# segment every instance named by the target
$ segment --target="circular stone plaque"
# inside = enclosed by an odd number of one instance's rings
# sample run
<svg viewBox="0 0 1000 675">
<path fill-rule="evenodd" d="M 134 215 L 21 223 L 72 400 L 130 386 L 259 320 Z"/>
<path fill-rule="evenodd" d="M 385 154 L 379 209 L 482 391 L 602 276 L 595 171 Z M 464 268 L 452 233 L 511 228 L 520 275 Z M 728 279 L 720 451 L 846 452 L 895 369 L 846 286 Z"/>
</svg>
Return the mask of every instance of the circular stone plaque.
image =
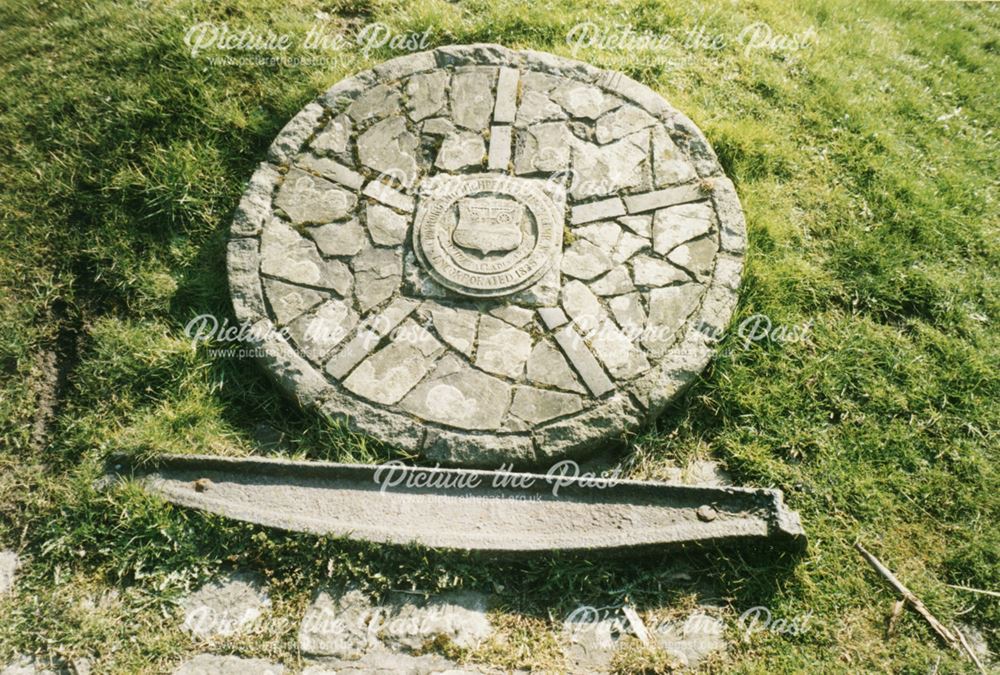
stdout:
<svg viewBox="0 0 1000 675">
<path fill-rule="evenodd" d="M 440 284 L 460 294 L 475 297 L 494 297 L 507 295 L 531 285 L 548 270 L 558 257 L 563 237 L 562 211 L 533 181 L 498 175 L 477 174 L 468 176 L 456 176 L 440 182 L 440 187 L 427 191 L 417 211 L 413 229 L 413 249 L 427 273 Z"/>
<path fill-rule="evenodd" d="M 656 414 L 704 368 L 735 307 L 745 244 L 745 227 L 738 197 L 701 132 L 655 92 L 623 75 L 539 52 L 516 52 L 492 44 L 442 48 L 394 59 L 339 83 L 306 107 L 281 131 L 252 179 L 235 214 L 228 249 L 229 279 L 235 313 L 246 324 L 265 367 L 288 394 L 332 420 L 434 461 L 497 468 L 501 463 L 538 464 L 587 453 L 613 443 Z"/>
</svg>

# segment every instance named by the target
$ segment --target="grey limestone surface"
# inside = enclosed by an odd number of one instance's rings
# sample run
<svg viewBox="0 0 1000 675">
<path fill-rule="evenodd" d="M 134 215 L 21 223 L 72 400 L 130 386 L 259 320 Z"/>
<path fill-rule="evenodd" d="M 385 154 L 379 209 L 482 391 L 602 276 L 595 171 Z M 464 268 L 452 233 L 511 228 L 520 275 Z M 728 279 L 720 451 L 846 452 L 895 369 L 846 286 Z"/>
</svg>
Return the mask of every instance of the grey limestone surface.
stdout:
<svg viewBox="0 0 1000 675">
<path fill-rule="evenodd" d="M 618 608 L 598 610 L 590 606 L 571 613 L 564 622 L 561 638 L 563 652 L 571 669 L 575 672 L 604 673 L 610 672 L 613 658 L 625 637 L 637 639 L 641 633 L 648 644 L 647 648 L 664 652 L 679 669 L 695 669 L 711 656 L 724 652 L 727 647 L 725 636 L 725 622 L 708 610 L 699 607 L 685 616 L 648 625 L 639 618 L 640 626 L 633 625 L 627 613 Z M 632 616 L 639 617 L 634 610 Z"/>
<path fill-rule="evenodd" d="M 635 426 L 654 417 L 705 367 L 712 354 L 711 332 L 699 327 L 724 328 L 735 307 L 746 234 L 739 199 L 703 135 L 692 122 L 649 88 L 623 75 L 547 54 L 484 45 L 444 47 L 395 59 L 335 85 L 288 123 L 251 179 L 234 217 L 228 251 L 229 282 L 238 320 L 285 331 L 258 340 L 264 365 L 287 394 L 361 432 L 443 463 L 493 466 L 506 455 L 524 465 L 584 454 L 618 441 Z M 565 309 L 564 322 L 551 319 Z"/>
<path fill-rule="evenodd" d="M 286 671 L 282 665 L 260 659 L 246 658 L 229 655 L 224 656 L 208 654 L 200 654 L 184 662 L 173 671 L 173 675 L 283 675 Z"/>
<path fill-rule="evenodd" d="M 10 592 L 14 586 L 15 576 L 20 563 L 19 557 L 13 550 L 4 550 L 0 552 L 0 596 Z"/>
<path fill-rule="evenodd" d="M 338 590 L 319 590 L 305 612 L 299 630 L 299 650 L 311 663 L 306 672 L 368 673 L 373 672 L 408 672 L 431 673 L 484 672 L 479 669 L 464 671 L 456 664 L 438 655 L 424 652 L 427 645 L 442 639 L 460 648 L 473 649 L 492 635 L 493 628 L 487 615 L 488 597 L 473 591 L 454 591 L 427 598 L 421 595 L 395 593 L 387 602 L 377 603 L 356 588 Z"/>
<path fill-rule="evenodd" d="M 239 635 L 251 629 L 256 621 L 270 608 L 270 601 L 266 590 L 261 580 L 253 576 L 236 574 L 222 577 L 205 585 L 182 601 L 183 621 L 182 628 L 192 636 L 202 639 Z"/>
</svg>

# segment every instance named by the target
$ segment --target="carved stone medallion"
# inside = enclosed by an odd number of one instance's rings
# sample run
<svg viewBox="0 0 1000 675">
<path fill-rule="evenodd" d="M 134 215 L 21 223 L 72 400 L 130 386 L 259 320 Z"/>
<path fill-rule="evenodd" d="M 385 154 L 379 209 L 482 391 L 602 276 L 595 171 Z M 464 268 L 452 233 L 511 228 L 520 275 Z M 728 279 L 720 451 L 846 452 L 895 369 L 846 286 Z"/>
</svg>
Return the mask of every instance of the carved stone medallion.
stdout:
<svg viewBox="0 0 1000 675">
<path fill-rule="evenodd" d="M 232 225 L 228 257 L 230 285 L 236 317 L 251 325 L 262 362 L 280 386 L 302 404 L 351 428 L 434 461 L 496 468 L 500 463 L 538 464 L 591 452 L 620 440 L 658 412 L 704 369 L 736 303 L 746 233 L 738 197 L 699 129 L 655 92 L 623 75 L 539 52 L 518 52 L 492 45 L 447 47 L 395 59 L 340 82 L 302 110 L 281 132 L 247 188 Z"/>
<path fill-rule="evenodd" d="M 475 174 L 438 182 L 422 199 L 416 213 L 413 231 L 413 248 L 427 272 L 440 284 L 462 295 L 473 297 L 499 297 L 530 286 L 559 260 L 563 235 L 563 216 L 561 204 L 557 205 L 533 180 L 486 174 Z"/>
</svg>

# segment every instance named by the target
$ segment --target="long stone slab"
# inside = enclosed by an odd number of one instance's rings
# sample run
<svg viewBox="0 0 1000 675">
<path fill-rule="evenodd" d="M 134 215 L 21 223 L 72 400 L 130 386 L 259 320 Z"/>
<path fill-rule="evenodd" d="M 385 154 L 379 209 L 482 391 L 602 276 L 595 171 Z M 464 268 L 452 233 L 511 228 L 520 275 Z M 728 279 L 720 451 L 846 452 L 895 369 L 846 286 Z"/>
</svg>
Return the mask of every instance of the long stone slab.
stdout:
<svg viewBox="0 0 1000 675">
<path fill-rule="evenodd" d="M 388 206 L 404 211 L 412 211 L 414 207 L 414 198 L 386 185 L 378 181 L 372 181 L 365 188 L 363 192 L 365 196 L 370 197 Z"/>
<path fill-rule="evenodd" d="M 567 323 L 568 319 L 559 308 L 543 308 L 538 311 L 540 316 L 550 330 L 555 330 L 554 335 L 555 340 L 588 388 L 594 396 L 599 397 L 615 388 L 613 384 L 595 357 L 586 346 L 581 336 Z"/>
<path fill-rule="evenodd" d="M 703 192 L 699 184 L 688 184 L 639 194 L 624 196 L 624 204 L 629 214 L 633 214 L 645 212 L 680 204 L 706 199 L 708 195 Z"/>
<path fill-rule="evenodd" d="M 110 471 L 120 479 L 135 479 L 150 492 L 176 504 L 270 527 L 397 545 L 419 544 L 426 547 L 523 554 L 556 550 L 581 553 L 615 553 L 659 550 L 693 545 L 750 544 L 766 543 L 802 548 L 806 540 L 797 514 L 784 507 L 782 491 L 762 488 L 713 487 L 614 479 L 598 484 L 570 474 L 515 474 L 476 470 L 414 467 L 396 463 L 378 466 L 252 458 L 158 455 L 143 465 L 124 455 L 109 459 Z"/>
</svg>

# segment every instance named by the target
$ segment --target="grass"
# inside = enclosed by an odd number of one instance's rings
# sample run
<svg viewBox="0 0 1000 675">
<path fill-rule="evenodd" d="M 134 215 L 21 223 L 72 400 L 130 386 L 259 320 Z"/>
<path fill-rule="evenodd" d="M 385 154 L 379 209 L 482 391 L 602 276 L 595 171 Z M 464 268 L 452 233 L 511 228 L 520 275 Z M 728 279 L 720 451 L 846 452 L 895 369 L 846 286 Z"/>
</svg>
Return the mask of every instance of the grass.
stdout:
<svg viewBox="0 0 1000 675">
<path fill-rule="evenodd" d="M 735 326 L 759 313 L 781 326 L 811 326 L 804 341 L 763 340 L 744 350 L 734 330 L 713 366 L 662 419 L 630 444 L 635 477 L 656 477 L 669 463 L 718 458 L 741 484 L 779 486 L 803 517 L 811 544 L 801 559 L 712 552 L 668 560 L 600 562 L 555 557 L 524 561 L 488 561 L 425 550 L 404 550 L 274 532 L 170 507 L 127 485 L 102 493 L 92 487 L 109 452 L 268 453 L 369 462 L 391 451 L 302 414 L 282 398 L 251 363 L 192 349 L 182 329 L 196 313 L 230 313 L 222 263 L 227 222 L 248 177 L 282 124 L 319 92 L 343 77 L 396 54 L 389 50 L 333 52 L 325 64 L 218 65 L 190 56 L 182 38 L 189 27 L 203 20 L 303 36 L 316 20 L 317 7 L 303 1 L 66 3 L 9 0 L 0 7 L 0 223 L 0 545 L 17 549 L 25 561 L 15 593 L 0 600 L 0 664 L 18 652 L 91 658 L 97 672 L 160 672 L 203 648 L 182 635 L 173 603 L 181 594 L 228 567 L 259 571 L 272 581 L 276 618 L 250 638 L 219 643 L 215 651 L 273 658 L 299 668 L 293 621 L 318 585 L 354 581 L 377 593 L 393 589 L 479 588 L 496 594 L 501 640 L 460 656 L 509 668 L 564 669 L 554 636 L 563 617 L 578 605 L 608 606 L 626 598 L 650 617 L 714 596 L 726 609 L 733 645 L 705 669 L 738 672 L 924 672 L 940 660 L 941 673 L 968 669 L 910 612 L 890 638 L 884 632 L 893 597 L 850 546 L 859 537 L 944 620 L 974 626 L 1000 647 L 1000 607 L 995 599 L 950 589 L 946 584 L 1000 588 L 998 433 L 1000 413 L 998 162 L 1000 11 L 992 4 L 756 0 L 705 7 L 689 2 L 549 0 L 525 5 L 508 2 L 331 2 L 321 5 L 336 28 L 383 22 L 399 31 L 431 31 L 430 45 L 487 40 L 571 55 L 564 35 L 580 21 L 673 35 L 698 27 L 726 39 L 720 50 L 679 45 L 637 52 L 583 46 L 577 57 L 625 72 L 662 93 L 703 128 L 738 187 L 749 225 L 749 257 Z M 788 619 L 812 612 L 809 630 L 795 636 L 764 631 L 740 640 L 734 617 L 759 604 Z M 754 22 L 765 22 L 777 36 L 816 30 L 812 46 L 795 52 L 745 51 L 737 36 Z M 630 644 L 615 663 L 624 671 L 669 669 L 663 657 Z M 55 402 L 40 428 L 38 403 L 48 392 Z M 45 353 L 59 354 L 57 371 L 45 365 Z"/>
</svg>

